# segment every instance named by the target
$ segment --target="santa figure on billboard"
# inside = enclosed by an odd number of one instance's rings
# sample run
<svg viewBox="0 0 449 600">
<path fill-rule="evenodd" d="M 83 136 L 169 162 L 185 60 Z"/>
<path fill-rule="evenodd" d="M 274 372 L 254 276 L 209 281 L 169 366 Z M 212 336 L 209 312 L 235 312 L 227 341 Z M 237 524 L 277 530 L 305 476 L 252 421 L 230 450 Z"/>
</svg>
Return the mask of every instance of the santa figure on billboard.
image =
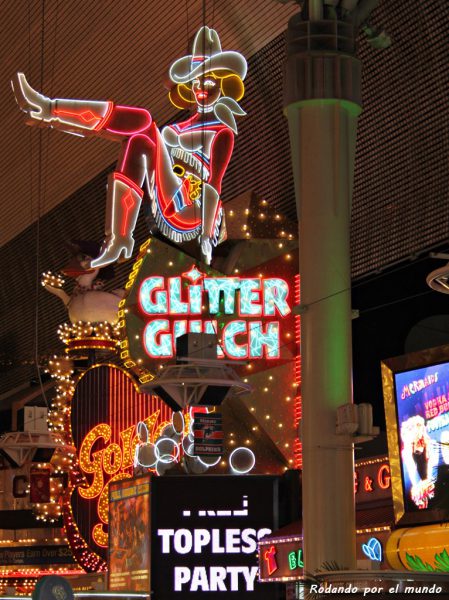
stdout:
<svg viewBox="0 0 449 600">
<path fill-rule="evenodd" d="M 237 131 L 235 115 L 245 115 L 238 102 L 243 96 L 247 65 L 243 55 L 233 51 L 223 51 L 217 32 L 205 26 L 198 31 L 193 42 L 192 54 L 179 59 L 172 64 L 169 74 L 173 86 L 169 94 L 171 102 L 181 110 L 191 105 L 196 110 L 190 119 L 158 129 L 148 109 L 116 105 L 110 101 L 98 101 L 63 99 L 51 99 L 36 91 L 29 85 L 23 73 L 18 73 L 12 82 L 18 104 L 27 115 L 29 124 L 51 127 L 85 136 L 96 135 L 122 141 L 122 150 L 114 172 L 109 175 L 104 243 L 100 255 L 90 263 L 93 268 L 105 266 L 121 258 L 130 259 L 134 244 L 133 234 L 146 184 L 151 203 L 153 216 L 160 231 L 175 242 L 184 242 L 198 237 L 204 260 L 210 265 L 213 247 L 226 238 L 224 214 L 220 197 L 223 176 L 230 160 Z"/>
</svg>

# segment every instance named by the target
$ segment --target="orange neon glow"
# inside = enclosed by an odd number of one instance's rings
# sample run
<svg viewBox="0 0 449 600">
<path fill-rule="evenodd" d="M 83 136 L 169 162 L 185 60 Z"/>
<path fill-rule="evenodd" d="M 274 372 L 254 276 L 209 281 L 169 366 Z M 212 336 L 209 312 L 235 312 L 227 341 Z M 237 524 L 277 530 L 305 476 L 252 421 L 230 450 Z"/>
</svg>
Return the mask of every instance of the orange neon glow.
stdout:
<svg viewBox="0 0 449 600">
<path fill-rule="evenodd" d="M 106 548 L 108 541 L 107 527 L 108 523 L 108 489 L 111 482 L 131 477 L 130 469 L 133 465 L 133 459 L 139 439 L 134 425 L 119 432 L 120 443 L 111 442 L 112 430 L 110 425 L 103 423 L 95 426 L 87 433 L 82 442 L 79 454 L 79 465 L 82 472 L 90 482 L 87 486 L 78 488 L 78 492 L 82 498 L 89 500 L 96 500 L 99 522 L 94 525 L 92 531 L 92 538 L 98 546 Z M 148 430 L 152 441 L 156 439 L 163 427 L 167 425 L 170 421 L 164 421 L 156 427 L 161 412 L 157 410 L 143 420 Z M 97 449 L 102 441 L 107 444 L 103 449 Z M 115 399 L 111 400 L 115 405 Z"/>
<path fill-rule="evenodd" d="M 377 475 L 377 482 L 380 488 L 383 489 L 387 489 L 391 487 L 391 483 L 390 466 L 387 464 L 383 464 L 379 469 Z"/>
<path fill-rule="evenodd" d="M 60 109 L 55 108 L 53 111 L 54 115 L 60 117 L 72 117 L 79 119 L 88 125 L 90 125 L 99 120 L 103 120 L 101 116 L 94 113 L 90 110 L 85 110 L 81 112 L 77 112 Z"/>
<path fill-rule="evenodd" d="M 278 568 L 278 567 L 275 556 L 276 556 L 276 548 L 275 546 L 271 546 L 268 550 L 264 552 L 264 560 L 265 560 L 267 564 L 267 568 L 269 576 L 271 576 Z"/>
<path fill-rule="evenodd" d="M 130 212 L 133 207 L 135 203 L 132 194 L 131 190 L 128 190 L 122 197 L 122 201 L 124 208 L 124 214 L 121 226 L 121 235 L 126 236 L 128 229 L 128 224 Z"/>
</svg>

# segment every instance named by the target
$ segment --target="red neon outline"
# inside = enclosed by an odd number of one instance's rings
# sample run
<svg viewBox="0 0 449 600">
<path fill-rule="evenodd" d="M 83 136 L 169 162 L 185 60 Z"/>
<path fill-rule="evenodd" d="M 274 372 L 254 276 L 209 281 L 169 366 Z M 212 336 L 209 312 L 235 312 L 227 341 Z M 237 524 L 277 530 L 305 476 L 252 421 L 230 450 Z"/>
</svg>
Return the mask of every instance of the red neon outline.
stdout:
<svg viewBox="0 0 449 600">
<path fill-rule="evenodd" d="M 290 295 L 290 287 L 289 283 L 285 279 L 277 277 L 264 277 L 263 280 L 264 287 L 263 292 L 263 316 L 272 317 L 276 317 L 276 310 L 279 316 L 283 319 L 287 318 L 292 313 L 292 309 L 288 299 Z M 285 301 L 288 307 L 290 312 L 285 315 L 281 314 L 278 308 L 276 301 L 274 299 L 273 310 L 274 310 L 273 314 L 266 312 L 265 307 L 265 282 L 270 279 L 280 281 L 286 284 L 287 292 L 285 299 Z"/>
<path fill-rule="evenodd" d="M 275 558 L 276 554 L 276 547 L 272 545 L 269 549 L 264 552 L 264 559 L 266 562 L 267 569 L 268 571 L 268 575 L 271 576 L 279 567 L 278 568 L 277 562 Z"/>
<path fill-rule="evenodd" d="M 155 278 L 163 280 L 162 285 L 164 287 L 156 287 L 151 290 L 150 301 L 154 292 L 164 292 L 167 294 L 165 283 L 165 277 L 155 275 L 150 277 L 145 278 L 139 286 L 138 297 L 139 306 L 144 315 L 151 317 L 159 315 L 167 315 L 169 312 L 148 313 L 144 308 L 141 301 L 142 293 L 141 291 L 144 284 L 148 279 L 155 279 Z M 167 296 L 166 302 L 167 306 L 167 312 L 168 310 L 168 294 Z"/>
<path fill-rule="evenodd" d="M 373 485 L 374 481 L 371 477 L 367 476 L 365 476 L 364 479 L 364 491 L 370 493 L 374 491 Z"/>
<path fill-rule="evenodd" d="M 226 324 L 222 331 L 222 341 L 223 349 L 226 355 L 233 360 L 237 360 L 249 358 L 249 343 L 247 342 L 244 344 L 239 344 L 234 340 L 238 335 L 242 335 L 246 334 L 248 339 L 248 321 L 240 321 L 245 326 L 245 330 L 236 332 L 232 337 L 235 345 L 239 348 L 245 349 L 245 355 L 237 357 L 232 355 L 227 351 L 226 336 L 226 331 L 228 327 L 232 324 L 238 323 L 239 320 L 233 320 Z"/>
<path fill-rule="evenodd" d="M 204 131 L 216 131 L 217 133 L 212 142 L 210 152 L 209 177 L 208 183 L 214 187 L 220 195 L 221 189 L 221 183 L 223 176 L 232 154 L 234 137 L 231 131 L 224 125 L 204 127 Z M 171 215 L 171 206 L 172 202 L 171 195 L 166 193 L 162 186 L 162 181 L 161 174 L 163 170 L 161 164 L 160 152 L 157 149 L 156 160 L 156 186 L 158 189 L 158 204 L 161 212 L 170 226 L 179 231 L 192 231 L 201 225 L 202 217 L 195 218 L 195 216 L 188 218 L 180 212 L 175 212 Z M 222 139 L 225 134 L 228 138 L 228 146 L 226 154 L 220 154 L 221 159 L 217 166 L 217 159 L 214 159 L 214 154 L 213 149 L 219 137 Z M 184 122 L 177 124 L 179 131 L 175 130 L 177 135 L 183 133 L 185 129 L 199 121 L 201 115 L 197 113 L 192 117 Z M 157 142 L 157 146 L 163 142 L 158 135 Z M 221 201 L 219 201 L 217 211 L 221 205 Z"/>
<path fill-rule="evenodd" d="M 380 488 L 383 489 L 389 489 L 391 486 L 391 470 L 389 465 L 388 464 L 384 464 L 378 469 L 377 478 L 377 482 Z M 385 478 L 383 476 L 384 471 L 386 474 L 387 479 L 388 477 L 388 483 L 385 482 Z"/>
<path fill-rule="evenodd" d="M 102 119 L 102 117 L 95 114 L 92 110 L 88 109 L 84 110 L 79 113 L 72 111 L 61 109 L 54 108 L 53 114 L 59 118 L 59 115 L 64 115 L 67 117 L 76 118 L 85 123 L 89 124 L 93 121 L 97 121 L 98 119 Z M 93 131 L 96 127 L 92 127 Z"/>
<path fill-rule="evenodd" d="M 221 186 L 224 175 L 231 158 L 234 146 L 234 135 L 232 131 L 226 127 L 220 129 L 212 141 L 210 151 L 209 179 L 208 183 L 210 183 L 216 190 L 221 195 Z M 218 139 L 222 139 L 226 136 L 228 139 L 229 146 L 225 155 L 222 151 L 221 155 L 222 161 L 217 165 L 213 159 L 214 155 L 214 147 Z"/>
<path fill-rule="evenodd" d="M 153 319 L 145 325 L 142 334 L 142 341 L 143 347 L 147 355 L 151 358 L 159 359 L 170 358 L 174 357 L 174 344 L 173 333 L 170 328 L 170 321 L 167 319 Z M 157 335 L 169 335 L 170 339 L 171 353 L 170 355 L 155 355 L 151 353 L 145 342 L 146 338 L 145 332 L 150 323 L 153 323 L 155 321 L 160 321 L 166 324 L 166 329 L 161 331 L 157 331 Z M 166 330 L 168 326 L 168 331 Z"/>
<path fill-rule="evenodd" d="M 238 295 L 238 312 L 239 316 L 254 317 L 263 316 L 264 302 L 263 288 L 262 286 L 264 279 L 259 277 L 250 278 L 242 277 L 238 279 L 240 283 L 238 291 L 237 289 Z M 254 281 L 259 281 L 259 290 L 251 290 L 252 293 L 259 293 L 259 301 L 261 304 L 259 305 L 260 313 L 253 313 L 255 314 L 245 313 L 241 312 L 241 288 L 240 286 L 243 280 Z M 252 305 L 252 301 L 250 304 Z"/>
<path fill-rule="evenodd" d="M 118 172 L 113 172 L 113 179 L 121 182 L 131 188 L 142 198 L 144 194 L 144 191 L 132 180 L 122 173 Z"/>
<path fill-rule="evenodd" d="M 126 177 L 122 172 L 125 168 L 126 163 L 128 158 L 128 154 L 130 149 L 131 143 L 137 138 L 142 138 L 150 144 L 154 149 L 156 145 L 149 135 L 140 133 L 131 136 L 128 140 L 123 158 L 121 162 L 119 174 L 123 175 L 123 177 Z M 132 181 L 133 185 L 137 185 L 132 179 L 128 181 Z"/>
<path fill-rule="evenodd" d="M 121 227 L 121 236 L 126 237 L 128 233 L 128 223 L 130 210 L 132 209 L 135 204 L 132 194 L 132 190 L 130 189 L 122 196 L 121 200 L 124 210 L 124 215 Z"/>
<path fill-rule="evenodd" d="M 95 131 L 100 131 L 104 126 L 109 119 L 111 115 L 114 108 L 114 103 L 111 101 L 107 101 L 108 107 L 106 112 L 104 116 L 100 121 L 94 128 Z"/>
<path fill-rule="evenodd" d="M 299 352 L 301 341 L 301 319 L 299 315 L 294 315 L 295 336 L 296 346 L 296 355 L 294 361 L 294 380 L 297 387 L 297 392 L 294 401 L 294 418 L 295 430 L 298 429 L 299 423 L 302 418 L 302 412 L 301 383 L 302 379 L 301 374 L 301 356 Z M 294 464 L 295 468 L 300 469 L 302 468 L 302 444 L 296 435 L 294 445 Z M 297 273 L 294 278 L 294 299 L 295 305 L 299 305 L 301 300 L 300 287 L 300 277 Z"/>
<path fill-rule="evenodd" d="M 109 132 L 125 136 L 130 136 L 141 133 L 148 130 L 152 124 L 152 119 L 151 115 L 148 110 L 143 108 L 131 107 L 117 105 L 114 107 L 118 110 L 123 110 L 126 112 L 135 112 L 143 114 L 146 113 L 148 121 L 145 125 L 138 129 L 130 130 L 115 130 L 106 126 L 105 130 Z"/>
</svg>

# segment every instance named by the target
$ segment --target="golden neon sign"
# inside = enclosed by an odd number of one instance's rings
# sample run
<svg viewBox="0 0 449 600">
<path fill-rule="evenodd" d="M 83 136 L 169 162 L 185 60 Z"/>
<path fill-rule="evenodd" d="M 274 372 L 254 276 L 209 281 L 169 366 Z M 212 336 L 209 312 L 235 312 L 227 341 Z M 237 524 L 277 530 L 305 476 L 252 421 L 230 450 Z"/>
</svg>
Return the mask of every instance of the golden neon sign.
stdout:
<svg viewBox="0 0 449 600">
<path fill-rule="evenodd" d="M 133 466 L 135 451 L 139 440 L 134 424 L 119 433 L 120 443 L 111 441 L 112 433 L 112 427 L 108 424 L 102 423 L 96 425 L 87 433 L 82 442 L 79 453 L 79 466 L 86 479 L 86 485 L 78 488 L 78 492 L 81 497 L 89 501 L 96 500 L 98 520 L 92 530 L 92 538 L 98 546 L 107 547 L 108 535 L 105 529 L 108 524 L 108 496 L 109 484 L 113 481 L 132 477 L 130 470 Z M 159 416 L 159 409 L 143 420 L 149 432 L 153 431 Z M 102 442 L 107 445 L 100 449 L 95 449 Z M 150 436 L 154 439 L 157 435 L 157 431 Z M 168 423 L 163 423 L 158 430 Z"/>
</svg>

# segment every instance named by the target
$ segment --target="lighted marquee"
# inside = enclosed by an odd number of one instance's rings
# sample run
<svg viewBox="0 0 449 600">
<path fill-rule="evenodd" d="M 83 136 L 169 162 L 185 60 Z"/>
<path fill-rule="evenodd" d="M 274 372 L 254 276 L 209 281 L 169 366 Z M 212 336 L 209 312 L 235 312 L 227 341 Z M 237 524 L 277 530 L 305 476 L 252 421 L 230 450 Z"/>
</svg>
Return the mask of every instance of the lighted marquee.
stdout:
<svg viewBox="0 0 449 600">
<path fill-rule="evenodd" d="M 418 353 L 385 361 L 382 365 L 385 405 L 389 438 L 389 449 L 396 520 L 423 522 L 439 521 L 449 517 L 449 453 L 447 449 L 449 445 L 449 358 L 448 347 L 432 349 Z"/>
<path fill-rule="evenodd" d="M 273 584 L 260 584 L 258 580 L 257 546 L 259 541 L 279 526 L 279 520 L 289 520 L 292 515 L 286 515 L 278 504 L 282 478 L 270 476 L 220 476 L 192 477 L 187 478 L 171 477 L 153 479 L 152 496 L 152 591 L 159 600 L 173 600 L 177 598 L 196 600 L 211 598 L 217 594 L 237 600 L 270 600 L 278 597 L 279 589 Z"/>
<path fill-rule="evenodd" d="M 109 514 L 110 520 L 108 564 L 108 589 L 119 591 L 137 591 L 148 592 L 150 588 L 151 572 L 151 537 L 150 496 L 151 477 L 147 475 L 141 477 L 113 482 L 109 485 Z"/>
<path fill-rule="evenodd" d="M 288 535 L 281 537 L 269 537 L 265 540 L 259 541 L 259 579 L 262 582 L 279 581 L 294 581 L 299 579 L 303 574 L 304 561 L 302 536 L 294 535 Z"/>
<path fill-rule="evenodd" d="M 206 301 L 211 317 L 219 314 L 234 315 L 237 311 L 240 318 L 227 322 L 221 333 L 221 342 L 217 348 L 218 355 L 233 359 L 260 358 L 275 359 L 280 357 L 280 321 L 271 319 L 286 317 L 291 311 L 287 299 L 289 292 L 288 283 L 278 278 L 209 277 L 193 267 L 179 277 L 152 276 L 145 278 L 140 287 L 138 299 L 140 309 L 149 319 L 143 331 L 143 345 L 146 353 L 152 358 L 172 358 L 175 353 L 175 339 L 188 332 L 218 333 L 218 324 L 216 319 L 201 319 L 203 311 L 202 306 Z M 265 320 L 245 320 L 250 317 L 261 317 Z M 168 316 L 177 317 L 171 324 Z"/>
<path fill-rule="evenodd" d="M 136 426 L 139 422 L 145 423 L 151 441 L 156 440 L 162 429 L 171 422 L 171 412 L 161 400 L 147 394 L 139 394 L 130 375 L 121 369 L 112 365 L 98 365 L 88 370 L 81 378 L 74 391 L 71 410 L 71 426 L 74 444 L 77 449 L 78 467 L 76 475 L 77 481 L 65 514 L 65 522 L 71 547 L 84 547 L 83 553 L 76 557 L 86 570 L 97 570 L 104 565 L 108 543 L 108 496 L 110 483 L 132 477 L 136 450 L 139 442 Z M 97 561 L 88 557 L 97 555 Z"/>
<path fill-rule="evenodd" d="M 175 354 L 177 338 L 188 332 L 217 334 L 218 338 L 217 356 L 228 360 L 275 361 L 292 354 L 293 339 L 286 343 L 285 338 L 294 328 L 292 312 L 293 296 L 290 283 L 284 278 L 276 277 L 273 273 L 227 276 L 207 268 L 201 270 L 185 255 L 178 255 L 179 272 L 167 275 L 156 272 L 150 244 L 146 243 L 143 248 L 128 282 L 129 295 L 122 303 L 120 315 L 124 318 L 120 324 L 123 332 L 122 357 L 128 367 L 138 366 L 153 371 L 159 366 L 161 360 L 171 359 Z"/>
</svg>

